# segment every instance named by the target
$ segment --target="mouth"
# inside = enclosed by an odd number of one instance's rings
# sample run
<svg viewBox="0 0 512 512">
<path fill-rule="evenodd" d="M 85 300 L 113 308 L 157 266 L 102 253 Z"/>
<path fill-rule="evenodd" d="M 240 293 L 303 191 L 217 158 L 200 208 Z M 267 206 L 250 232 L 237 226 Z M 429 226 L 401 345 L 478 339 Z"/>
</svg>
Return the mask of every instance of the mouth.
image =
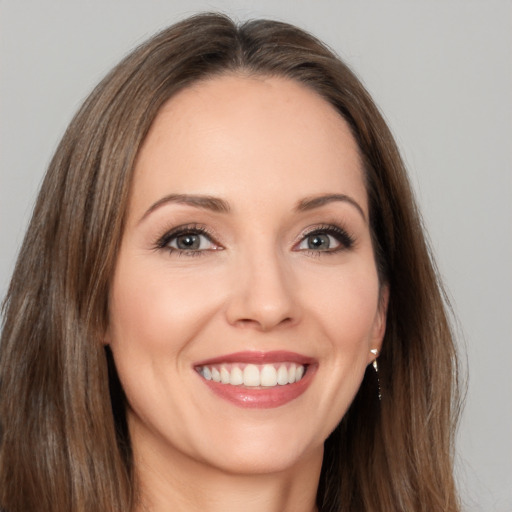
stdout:
<svg viewBox="0 0 512 512">
<path fill-rule="evenodd" d="M 301 380 L 306 372 L 308 366 L 289 362 L 284 362 L 260 365 L 243 363 L 226 363 L 210 365 L 203 365 L 196 367 L 196 371 L 206 380 L 233 386 L 243 386 L 253 388 L 263 387 L 268 388 L 292 384 Z"/>
<path fill-rule="evenodd" d="M 311 381 L 318 365 L 314 359 L 291 352 L 246 352 L 229 355 L 201 362 L 193 366 L 203 382 L 217 395 L 240 407 L 263 408 L 269 408 L 281 406 L 297 398 L 305 392 Z"/>
</svg>

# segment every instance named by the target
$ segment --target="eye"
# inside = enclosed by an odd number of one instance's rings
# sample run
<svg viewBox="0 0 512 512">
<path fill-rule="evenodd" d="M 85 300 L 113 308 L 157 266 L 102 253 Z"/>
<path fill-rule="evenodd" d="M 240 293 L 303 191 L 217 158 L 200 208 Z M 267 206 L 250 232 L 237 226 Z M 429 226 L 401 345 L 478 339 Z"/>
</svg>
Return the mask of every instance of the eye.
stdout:
<svg viewBox="0 0 512 512">
<path fill-rule="evenodd" d="M 339 246 L 340 242 L 336 240 L 334 236 L 324 233 L 318 233 L 309 235 L 299 244 L 299 249 L 317 250 L 322 251 L 330 250 Z"/>
<path fill-rule="evenodd" d="M 317 252 L 324 252 L 335 253 L 342 250 L 352 248 L 354 241 L 346 231 L 336 226 L 328 226 L 326 227 L 316 228 L 316 229 L 306 234 L 297 247 L 298 250 L 303 250 Z"/>
<path fill-rule="evenodd" d="M 162 236 L 156 244 L 156 248 L 165 250 L 182 255 L 198 255 L 206 251 L 212 251 L 222 249 L 219 245 L 215 243 L 211 237 L 204 228 L 200 227 L 183 226 L 174 229 Z"/>
<path fill-rule="evenodd" d="M 168 241 L 167 246 L 176 249 L 184 251 L 198 251 L 211 249 L 215 247 L 215 246 L 212 242 L 206 235 L 198 233 L 190 232 L 191 233 L 186 233 L 175 236 Z"/>
</svg>

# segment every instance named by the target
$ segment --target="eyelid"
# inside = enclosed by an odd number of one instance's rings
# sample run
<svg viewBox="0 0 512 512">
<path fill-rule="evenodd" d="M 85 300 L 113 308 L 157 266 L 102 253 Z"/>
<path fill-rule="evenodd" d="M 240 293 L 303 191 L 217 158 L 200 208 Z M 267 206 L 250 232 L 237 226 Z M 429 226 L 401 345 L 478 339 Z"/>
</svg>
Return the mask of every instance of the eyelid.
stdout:
<svg viewBox="0 0 512 512">
<path fill-rule="evenodd" d="M 319 224 L 321 225 L 312 226 L 308 228 L 300 235 L 300 239 L 294 245 L 294 249 L 308 237 L 317 234 L 326 234 L 334 237 L 338 241 L 340 245 L 332 250 L 316 251 L 309 249 L 298 249 L 302 251 L 308 251 L 318 253 L 329 253 L 331 254 L 345 250 L 351 249 L 355 243 L 355 238 L 349 234 L 349 232 L 338 224 Z"/>
<path fill-rule="evenodd" d="M 165 230 L 164 234 L 159 237 L 153 245 L 155 249 L 165 249 L 171 252 L 192 252 L 197 253 L 206 252 L 213 249 L 192 250 L 188 251 L 169 246 L 170 242 L 180 236 L 191 233 L 192 233 L 207 237 L 216 247 L 215 251 L 223 248 L 221 244 L 217 242 L 216 237 L 212 231 L 206 225 L 194 223 L 177 226 L 167 230 Z"/>
<path fill-rule="evenodd" d="M 170 252 L 186 253 L 200 255 L 198 254 L 224 249 L 223 245 L 217 241 L 218 238 L 208 225 L 196 223 L 189 223 L 170 228 L 164 231 L 164 234 L 157 238 L 153 245 L 156 250 L 166 249 Z M 318 254 L 321 253 L 328 253 L 333 254 L 345 250 L 351 249 L 357 240 L 344 228 L 337 223 L 324 224 L 314 225 L 305 229 L 294 244 L 292 249 L 300 251 L 307 251 Z M 211 249 L 187 250 L 169 246 L 170 242 L 181 235 L 189 234 L 193 233 L 204 236 L 210 240 L 216 247 Z M 298 246 L 309 236 L 316 234 L 327 234 L 334 237 L 339 243 L 338 247 L 328 250 L 298 249 Z"/>
</svg>

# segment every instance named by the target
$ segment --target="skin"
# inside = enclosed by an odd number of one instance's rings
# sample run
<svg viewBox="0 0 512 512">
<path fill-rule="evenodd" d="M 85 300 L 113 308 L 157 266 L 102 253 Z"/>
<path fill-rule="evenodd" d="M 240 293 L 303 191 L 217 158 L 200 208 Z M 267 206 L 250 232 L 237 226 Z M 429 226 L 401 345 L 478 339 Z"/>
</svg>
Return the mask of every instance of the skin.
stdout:
<svg viewBox="0 0 512 512">
<path fill-rule="evenodd" d="M 127 415 L 142 499 L 138 510 L 231 511 L 313 511 L 323 452 L 323 443 L 345 413 L 361 383 L 366 366 L 375 358 L 370 349 L 380 349 L 385 327 L 387 289 L 379 284 L 370 236 L 367 197 L 357 145 L 345 121 L 325 100 L 300 84 L 285 79 L 228 75 L 195 84 L 168 100 L 157 117 L 138 157 L 125 229 L 111 289 L 110 323 L 104 342 L 110 344 L 129 405 Z M 240 408 L 213 394 L 193 367 L 199 361 L 237 352 L 287 350 L 315 358 L 318 369 L 305 393 L 281 407 L 261 409 Z M 170 229 L 189 224 L 207 227 L 210 235 L 200 238 L 200 249 L 179 252 L 157 244 Z M 222 199 L 229 206 L 229 212 L 170 201 L 158 203 L 169 194 L 207 195 Z M 342 228 L 354 241 L 349 248 L 334 237 L 323 238 L 329 246 L 310 248 L 308 232 L 334 225 Z M 297 211 L 299 201 L 333 193 L 349 197 Z"/>
</svg>

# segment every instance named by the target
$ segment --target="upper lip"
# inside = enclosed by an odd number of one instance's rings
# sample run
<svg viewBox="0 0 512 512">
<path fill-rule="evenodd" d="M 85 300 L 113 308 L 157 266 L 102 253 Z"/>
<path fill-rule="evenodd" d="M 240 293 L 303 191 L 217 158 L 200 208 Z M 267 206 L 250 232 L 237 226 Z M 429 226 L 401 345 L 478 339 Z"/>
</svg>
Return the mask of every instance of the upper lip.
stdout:
<svg viewBox="0 0 512 512">
<path fill-rule="evenodd" d="M 304 365 L 314 364 L 316 360 L 314 358 L 290 351 L 244 351 L 223 355 L 194 363 L 194 366 L 204 366 L 225 363 L 234 363 L 261 364 L 287 362 L 292 362 Z"/>
</svg>

